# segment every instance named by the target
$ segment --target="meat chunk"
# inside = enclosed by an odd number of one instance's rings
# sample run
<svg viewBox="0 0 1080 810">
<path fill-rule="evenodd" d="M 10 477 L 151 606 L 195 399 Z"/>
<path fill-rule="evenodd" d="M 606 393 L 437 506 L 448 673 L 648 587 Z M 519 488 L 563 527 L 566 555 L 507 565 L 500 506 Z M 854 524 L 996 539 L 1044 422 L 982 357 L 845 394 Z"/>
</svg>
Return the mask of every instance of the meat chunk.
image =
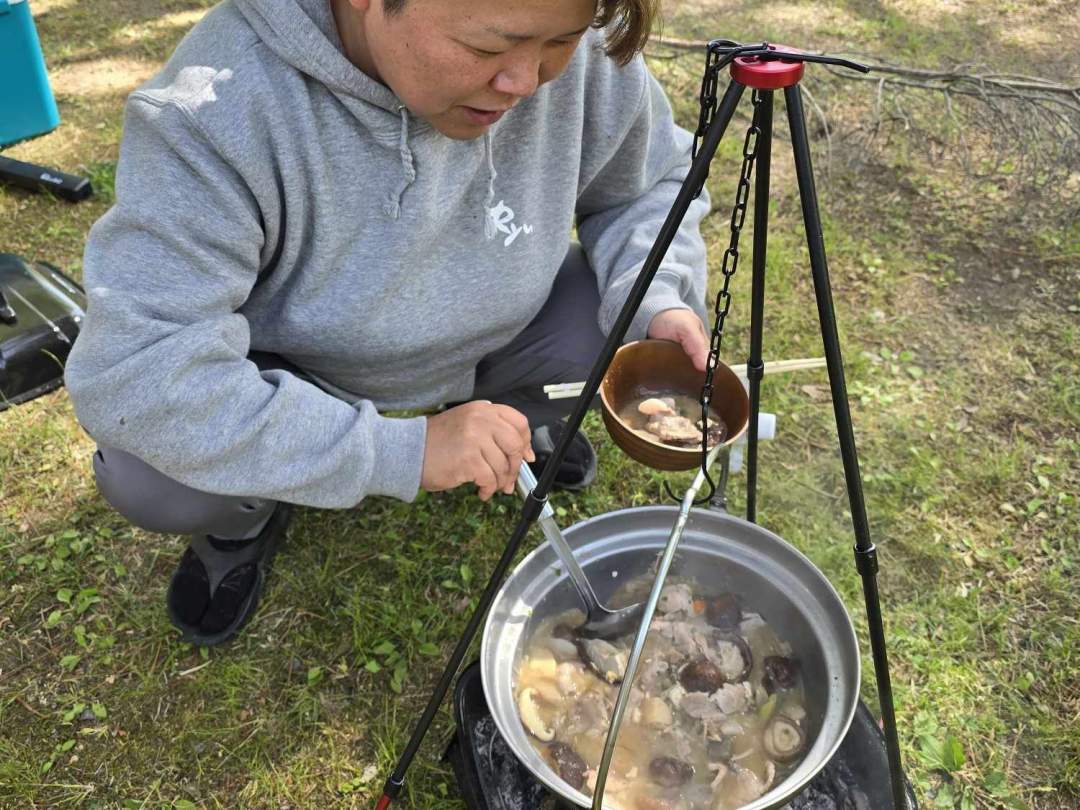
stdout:
<svg viewBox="0 0 1080 810">
<path fill-rule="evenodd" d="M 666 585 L 662 590 L 658 602 L 658 610 L 663 614 L 667 614 L 680 612 L 689 615 L 693 612 L 693 596 L 690 586 L 683 584 Z"/>
<path fill-rule="evenodd" d="M 656 435 L 662 442 L 677 444 L 700 443 L 701 431 L 691 420 L 683 416 L 658 414 L 650 417 L 645 429 Z"/>
<path fill-rule="evenodd" d="M 746 711 L 753 705 L 753 694 L 748 681 L 737 684 L 725 684 L 711 695 L 711 698 L 725 715 L 737 714 Z"/>
<path fill-rule="evenodd" d="M 705 648 L 705 653 L 707 658 L 719 668 L 727 682 L 739 682 L 744 680 L 748 677 L 753 665 L 753 657 L 749 645 L 737 634 L 724 637 L 718 637 L 715 642 L 715 646 Z"/>
<path fill-rule="evenodd" d="M 682 699 L 679 706 L 682 711 L 691 717 L 709 722 L 715 722 L 723 719 L 725 714 L 708 693 L 701 692 L 688 692 Z"/>
<path fill-rule="evenodd" d="M 644 661 L 640 668 L 638 675 L 638 682 L 643 690 L 648 693 L 652 693 L 656 692 L 662 678 L 669 670 L 669 663 L 657 654 Z"/>
</svg>

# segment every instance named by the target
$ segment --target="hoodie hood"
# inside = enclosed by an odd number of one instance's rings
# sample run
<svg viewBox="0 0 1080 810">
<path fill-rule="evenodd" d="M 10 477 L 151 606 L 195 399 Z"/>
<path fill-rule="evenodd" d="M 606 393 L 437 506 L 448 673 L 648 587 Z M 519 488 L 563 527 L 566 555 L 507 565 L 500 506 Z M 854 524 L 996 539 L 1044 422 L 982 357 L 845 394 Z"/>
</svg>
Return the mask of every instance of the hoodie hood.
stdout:
<svg viewBox="0 0 1080 810">
<path fill-rule="evenodd" d="M 382 206 L 385 216 L 399 219 L 404 195 L 416 180 L 417 173 L 413 153 L 409 145 L 409 135 L 430 128 L 426 123 L 412 118 L 407 108 L 389 88 L 365 74 L 346 57 L 333 15 L 330 0 L 237 0 L 236 6 L 262 41 L 284 61 L 328 88 L 372 134 L 378 143 L 400 153 L 401 175 L 398 183 L 387 193 Z"/>
<path fill-rule="evenodd" d="M 235 0 L 235 5 L 261 40 L 284 61 L 324 85 L 341 98 L 361 101 L 389 113 L 388 126 L 393 128 L 402 103 L 389 88 L 368 76 L 347 59 L 333 16 L 330 0 Z"/>
</svg>

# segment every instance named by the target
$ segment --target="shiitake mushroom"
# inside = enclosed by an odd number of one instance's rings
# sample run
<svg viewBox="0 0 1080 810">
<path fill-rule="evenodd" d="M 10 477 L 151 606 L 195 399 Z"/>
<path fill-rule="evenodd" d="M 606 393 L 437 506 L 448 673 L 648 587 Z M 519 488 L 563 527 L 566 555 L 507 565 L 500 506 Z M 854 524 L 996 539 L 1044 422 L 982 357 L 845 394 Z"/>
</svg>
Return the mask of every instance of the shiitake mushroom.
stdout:
<svg viewBox="0 0 1080 810">
<path fill-rule="evenodd" d="M 767 755 L 772 759 L 779 762 L 787 762 L 795 758 L 803 749 L 805 742 L 805 736 L 797 723 L 790 718 L 782 714 L 777 714 L 771 719 L 762 732 L 762 745 Z"/>
<path fill-rule="evenodd" d="M 724 685 L 727 681 L 719 667 L 702 657 L 686 665 L 680 670 L 678 677 L 680 684 L 689 692 L 701 692 L 712 693 Z"/>
<path fill-rule="evenodd" d="M 587 765 L 583 759 L 573 747 L 565 743 L 559 742 L 552 742 L 548 748 L 548 752 L 558 774 L 565 782 L 575 789 L 580 790 L 585 784 Z"/>
<path fill-rule="evenodd" d="M 709 624 L 715 627 L 723 629 L 732 629 L 738 626 L 742 618 L 741 601 L 737 594 L 726 592 L 713 597 L 705 599 L 705 617 Z"/>
<path fill-rule="evenodd" d="M 782 656 L 766 656 L 763 661 L 763 686 L 770 695 L 779 690 L 785 690 L 795 688 L 798 678 L 798 660 Z"/>
<path fill-rule="evenodd" d="M 663 787 L 672 788 L 680 786 L 691 780 L 695 772 L 692 765 L 684 761 L 671 757 L 656 757 L 650 762 L 649 771 L 652 780 Z"/>
</svg>

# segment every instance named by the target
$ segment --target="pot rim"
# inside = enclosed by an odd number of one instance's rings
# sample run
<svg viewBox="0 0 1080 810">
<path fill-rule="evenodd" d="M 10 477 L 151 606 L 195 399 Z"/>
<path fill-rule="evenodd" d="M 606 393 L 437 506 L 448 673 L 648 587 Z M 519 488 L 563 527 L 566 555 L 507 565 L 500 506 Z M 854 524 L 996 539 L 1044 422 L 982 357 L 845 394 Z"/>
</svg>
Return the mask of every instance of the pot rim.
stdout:
<svg viewBox="0 0 1080 810">
<path fill-rule="evenodd" d="M 757 800 L 742 806 L 739 810 L 765 810 L 780 807 L 802 791 L 806 786 L 835 755 L 852 723 L 859 700 L 861 677 L 861 662 L 854 625 L 839 594 L 825 575 L 807 556 L 782 538 L 765 528 L 720 510 L 712 509 L 693 509 L 690 515 L 710 519 L 761 535 L 760 539 L 778 543 L 786 554 L 794 556 L 825 591 L 828 599 L 838 606 L 845 621 L 833 624 L 840 642 L 849 649 L 851 674 L 849 687 L 850 699 L 846 700 L 841 715 L 833 718 L 834 737 L 823 749 L 815 753 L 816 761 L 809 770 L 802 767 L 819 744 L 823 729 L 796 770 L 785 779 L 775 784 Z M 543 568 L 561 568 L 551 545 L 545 540 L 521 560 L 499 589 L 486 618 L 481 644 L 481 678 L 485 697 L 497 728 L 515 755 L 537 779 L 556 794 L 582 808 L 592 808 L 592 797 L 569 786 L 533 748 L 530 741 L 526 743 L 542 765 L 539 769 L 521 755 L 515 738 L 522 735 L 527 739 L 529 733 L 523 730 L 512 695 L 510 702 L 514 709 L 511 714 L 520 729 L 506 727 L 507 720 L 491 700 L 494 673 L 489 673 L 490 664 L 494 659 L 493 645 L 497 640 L 494 629 L 496 610 L 508 598 L 507 593 L 520 573 L 542 556 L 549 556 L 552 561 Z M 621 516 L 646 517 L 668 512 L 674 519 L 679 507 L 664 505 L 650 505 L 617 510 L 590 517 L 563 531 L 568 543 L 577 551 L 577 546 L 589 546 L 599 541 L 575 542 L 575 534 L 594 524 Z M 666 538 L 642 544 L 641 540 L 629 537 L 623 550 L 662 549 Z M 556 582 L 545 594 L 550 593 L 569 575 L 561 570 Z M 582 560 L 585 569 L 593 560 Z M 604 810 L 616 810 L 605 802 Z M 609 549 L 600 559 L 612 555 Z M 827 716 L 828 700 L 822 717 Z"/>
</svg>

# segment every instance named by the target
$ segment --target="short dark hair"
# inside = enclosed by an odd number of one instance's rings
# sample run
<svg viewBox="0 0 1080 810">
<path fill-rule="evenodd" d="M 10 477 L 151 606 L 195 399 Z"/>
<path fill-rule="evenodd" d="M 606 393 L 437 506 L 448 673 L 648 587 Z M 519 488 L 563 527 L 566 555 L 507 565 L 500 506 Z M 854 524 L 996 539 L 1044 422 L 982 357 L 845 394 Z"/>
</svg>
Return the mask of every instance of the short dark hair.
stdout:
<svg viewBox="0 0 1080 810">
<path fill-rule="evenodd" d="M 607 29 L 605 49 L 606 54 L 624 66 L 647 44 L 653 25 L 658 14 L 659 0 L 598 0 L 597 12 L 591 27 L 599 29 Z M 391 15 L 398 13 L 404 8 L 409 0 L 383 0 L 385 13 Z"/>
</svg>

